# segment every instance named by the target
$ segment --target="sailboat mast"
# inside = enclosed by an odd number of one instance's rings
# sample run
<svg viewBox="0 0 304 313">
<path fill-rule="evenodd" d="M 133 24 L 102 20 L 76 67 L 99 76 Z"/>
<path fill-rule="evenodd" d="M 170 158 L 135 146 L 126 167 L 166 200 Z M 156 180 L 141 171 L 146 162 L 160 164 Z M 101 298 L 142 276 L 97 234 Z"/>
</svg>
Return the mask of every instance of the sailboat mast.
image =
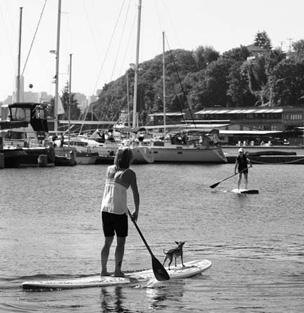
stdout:
<svg viewBox="0 0 304 313">
<path fill-rule="evenodd" d="M 20 74 L 20 70 L 21 64 L 20 66 L 21 60 L 21 46 L 22 28 L 22 12 L 23 8 L 21 6 L 20 9 L 20 14 L 19 31 L 19 41 L 18 58 L 18 69 L 16 85 L 16 102 L 20 102 L 21 90 L 21 85 L 20 81 L 21 79 Z"/>
<path fill-rule="evenodd" d="M 165 87 L 166 83 L 165 68 L 165 34 L 163 31 L 163 105 L 164 123 L 164 136 L 166 133 L 166 91 Z"/>
<path fill-rule="evenodd" d="M 71 116 L 71 99 L 72 101 L 71 92 L 72 74 L 72 54 L 70 54 L 70 58 L 69 75 L 69 100 L 68 117 L 68 147 L 70 147 L 70 132 L 71 122 L 70 124 Z"/>
<path fill-rule="evenodd" d="M 136 109 L 137 103 L 137 95 L 138 75 L 138 69 L 139 57 L 140 37 L 141 16 L 141 14 L 142 0 L 139 0 L 138 9 L 138 16 L 137 31 L 137 35 L 136 54 L 135 70 L 134 83 L 134 95 L 133 114 L 133 127 L 134 129 L 137 125 L 137 113 L 136 115 L 137 107 Z"/>
<path fill-rule="evenodd" d="M 58 90 L 59 86 L 59 65 L 60 45 L 60 34 L 61 14 L 61 0 L 58 0 L 58 9 L 57 28 L 57 37 L 56 56 L 56 64 L 55 83 L 55 96 L 54 115 L 54 131 L 57 132 L 58 126 L 58 112 L 59 92 Z"/>
</svg>

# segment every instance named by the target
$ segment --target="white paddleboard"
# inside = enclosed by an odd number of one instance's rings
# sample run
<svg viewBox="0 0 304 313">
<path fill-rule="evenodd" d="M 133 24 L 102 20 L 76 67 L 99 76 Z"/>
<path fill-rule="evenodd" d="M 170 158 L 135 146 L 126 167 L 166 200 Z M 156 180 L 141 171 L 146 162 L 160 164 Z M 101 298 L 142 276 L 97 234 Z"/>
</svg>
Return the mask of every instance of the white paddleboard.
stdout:
<svg viewBox="0 0 304 313">
<path fill-rule="evenodd" d="M 21 284 L 24 289 L 31 289 L 35 290 L 40 289 L 71 289 L 78 288 L 99 287 L 103 287 L 117 285 L 137 284 L 148 283 L 151 285 L 150 281 L 157 282 L 154 277 L 153 270 L 146 270 L 137 272 L 129 273 L 124 277 L 103 276 L 97 275 L 92 276 L 75 278 L 71 279 L 50 280 L 40 281 L 28 281 Z M 184 267 L 180 266 L 167 268 L 166 269 L 171 279 L 182 279 L 191 277 L 201 273 L 205 271 L 211 267 L 212 263 L 208 260 L 204 260 L 200 261 L 199 260 L 184 263 Z"/>
<path fill-rule="evenodd" d="M 259 191 L 257 190 L 251 189 L 253 190 L 243 189 L 235 189 L 231 190 L 231 192 L 239 194 L 259 194 Z"/>
</svg>

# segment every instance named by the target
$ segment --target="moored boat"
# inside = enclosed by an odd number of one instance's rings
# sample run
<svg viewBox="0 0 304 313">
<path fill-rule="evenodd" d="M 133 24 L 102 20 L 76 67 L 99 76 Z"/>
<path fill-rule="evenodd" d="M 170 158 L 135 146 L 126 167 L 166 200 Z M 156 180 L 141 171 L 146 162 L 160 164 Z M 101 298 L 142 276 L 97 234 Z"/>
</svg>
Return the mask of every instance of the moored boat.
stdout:
<svg viewBox="0 0 304 313">
<path fill-rule="evenodd" d="M 133 157 L 133 159 L 132 163 L 135 164 L 147 164 L 154 163 L 154 155 L 152 150 L 150 146 L 143 145 L 142 143 L 136 140 L 127 140 L 127 141 L 123 143 L 123 144 L 127 146 L 131 149 Z"/>
<path fill-rule="evenodd" d="M 186 163 L 226 163 L 227 160 L 221 148 L 217 133 L 218 131 L 214 130 L 207 134 L 204 131 L 184 129 L 167 135 L 164 140 L 151 140 L 149 144 L 153 153 L 154 162 L 163 162 Z"/>
<path fill-rule="evenodd" d="M 2 119 L 0 122 L 1 137 L 0 148 L 0 153 L 3 153 L 4 157 L 4 168 L 10 168 L 48 166 L 54 166 L 55 158 L 54 149 L 47 139 L 47 133 L 48 131 L 45 107 L 39 103 L 26 102 L 28 103 L 14 103 L 6 106 L 2 106 Z"/>
<path fill-rule="evenodd" d="M 48 147 L 28 147 L 30 148 L 22 147 L 4 146 L 3 149 L 0 149 L 0 153 L 3 153 L 4 157 L 4 168 L 15 168 L 36 167 L 49 167 L 54 166 L 54 155 L 52 150 Z"/>
<path fill-rule="evenodd" d="M 76 156 L 76 149 L 72 147 L 55 147 L 55 166 L 73 166 L 77 165 Z"/>
<path fill-rule="evenodd" d="M 76 159 L 77 165 L 89 165 L 96 164 L 96 162 L 99 156 L 97 152 L 96 153 L 92 152 L 76 152 Z"/>
<path fill-rule="evenodd" d="M 61 139 L 56 140 L 55 143 L 58 148 L 55 149 L 56 153 L 56 156 L 60 157 L 65 156 L 71 159 L 75 159 L 75 165 L 86 165 L 95 164 L 99 156 L 98 152 L 91 151 L 91 149 L 88 145 L 88 142 L 79 137 L 61 137 Z M 71 152 L 75 155 L 70 156 Z M 59 151 L 63 149 L 63 152 Z M 59 163 L 59 157 L 58 160 Z"/>
</svg>

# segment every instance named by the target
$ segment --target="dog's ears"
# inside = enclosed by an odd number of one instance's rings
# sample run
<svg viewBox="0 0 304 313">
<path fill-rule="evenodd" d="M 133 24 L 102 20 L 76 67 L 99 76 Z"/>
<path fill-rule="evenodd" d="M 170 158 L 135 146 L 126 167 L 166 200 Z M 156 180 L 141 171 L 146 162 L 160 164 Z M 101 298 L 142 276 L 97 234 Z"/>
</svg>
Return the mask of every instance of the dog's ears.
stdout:
<svg viewBox="0 0 304 313">
<path fill-rule="evenodd" d="M 176 244 L 179 245 L 179 242 L 175 241 Z"/>
</svg>

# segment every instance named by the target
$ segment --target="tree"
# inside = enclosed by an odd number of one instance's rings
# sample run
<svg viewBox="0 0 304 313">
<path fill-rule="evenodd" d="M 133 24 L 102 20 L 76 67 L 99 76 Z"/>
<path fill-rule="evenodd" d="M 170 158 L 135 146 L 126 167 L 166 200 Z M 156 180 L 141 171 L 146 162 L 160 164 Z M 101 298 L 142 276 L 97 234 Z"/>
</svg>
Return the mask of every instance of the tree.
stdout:
<svg viewBox="0 0 304 313">
<path fill-rule="evenodd" d="M 271 50 L 263 56 L 265 56 L 265 71 L 267 76 L 269 76 L 271 75 L 273 70 L 276 65 L 286 58 L 286 54 L 280 49 L 273 49 L 275 50 Z"/>
<path fill-rule="evenodd" d="M 259 47 L 267 50 L 271 50 L 272 48 L 271 41 L 266 32 L 264 31 L 260 32 L 260 30 L 256 35 L 254 40 L 254 44 Z"/>
<path fill-rule="evenodd" d="M 278 105 L 283 106 L 294 105 L 294 106 L 303 104 L 304 86 L 304 61 L 298 62 L 292 59 L 287 59 L 277 64 L 277 65 L 274 69 L 272 75 L 270 79 L 271 84 L 270 85 L 271 89 L 272 101 Z"/>
<path fill-rule="evenodd" d="M 51 98 L 50 102 L 47 108 L 47 116 L 51 118 L 54 118 L 55 114 L 54 111 L 55 103 L 55 99 L 53 98 Z"/>
<path fill-rule="evenodd" d="M 62 115 L 60 115 L 60 119 L 64 119 L 68 120 L 69 118 L 69 105 L 70 107 L 70 119 L 73 120 L 78 120 L 81 114 L 81 110 L 78 107 L 78 102 L 75 98 L 75 94 L 71 93 L 71 102 L 70 104 L 70 99 L 69 86 L 68 81 L 63 91 L 61 99 L 65 113 Z"/>
<path fill-rule="evenodd" d="M 229 70 L 232 64 L 233 64 L 231 60 L 221 58 L 209 64 L 205 72 L 205 77 L 202 86 L 203 91 L 200 95 L 204 98 L 200 100 L 203 100 L 209 107 L 216 106 L 229 106 L 231 99 L 229 95 L 227 95 L 227 91 L 228 87 L 227 78 L 229 74 Z"/>
<path fill-rule="evenodd" d="M 193 52 L 193 57 L 197 65 L 199 70 L 204 69 L 208 66 L 207 65 L 214 61 L 215 61 L 219 58 L 220 54 L 220 53 L 214 50 L 213 47 L 204 46 L 200 46 L 194 51 Z"/>
<path fill-rule="evenodd" d="M 300 40 L 298 41 L 293 43 L 293 51 L 289 52 L 288 54 L 288 58 L 294 59 L 295 61 L 302 62 L 300 61 L 304 60 L 304 40 Z"/>
<path fill-rule="evenodd" d="M 244 61 L 248 58 L 250 54 L 247 48 L 247 47 L 242 46 L 239 48 L 235 48 L 223 53 L 222 57 L 226 59 L 231 59 L 235 61 L 236 62 L 240 61 Z"/>
<path fill-rule="evenodd" d="M 229 89 L 228 87 L 227 93 L 231 98 L 233 106 L 237 107 L 242 106 L 253 106 L 257 99 L 250 91 L 248 84 L 248 78 L 246 74 L 242 70 L 242 66 L 243 62 L 240 61 L 233 64 L 230 69 L 228 77 Z"/>
<path fill-rule="evenodd" d="M 292 46 L 295 53 L 303 55 L 304 53 L 304 40 L 302 40 L 304 39 L 300 40 L 296 42 L 293 43 Z"/>
<path fill-rule="evenodd" d="M 265 68 L 265 56 L 259 56 L 252 60 L 249 60 L 244 63 L 243 68 L 244 73 L 246 73 L 248 80 L 249 88 L 252 94 L 255 95 L 259 99 L 256 105 L 263 105 L 267 102 L 269 98 L 268 89 L 268 79 Z"/>
</svg>

